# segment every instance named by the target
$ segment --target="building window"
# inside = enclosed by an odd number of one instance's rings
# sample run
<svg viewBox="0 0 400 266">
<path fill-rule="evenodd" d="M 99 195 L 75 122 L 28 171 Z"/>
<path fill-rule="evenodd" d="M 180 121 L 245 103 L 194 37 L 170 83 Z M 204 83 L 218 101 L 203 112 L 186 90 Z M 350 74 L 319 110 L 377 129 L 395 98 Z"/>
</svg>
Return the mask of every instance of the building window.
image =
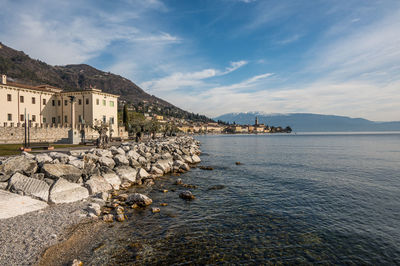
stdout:
<svg viewBox="0 0 400 266">
<path fill-rule="evenodd" d="M 78 99 L 78 105 L 82 105 L 82 100 L 80 99 Z"/>
<path fill-rule="evenodd" d="M 55 106 L 55 100 L 52 100 L 52 106 Z"/>
<path fill-rule="evenodd" d="M 8 121 L 12 121 L 12 114 L 9 114 L 7 115 Z"/>
<path fill-rule="evenodd" d="M 106 121 L 106 116 L 103 116 L 103 122 L 105 125 Z"/>
<path fill-rule="evenodd" d="M 7 101 L 12 101 L 12 95 L 11 94 L 7 94 Z"/>
<path fill-rule="evenodd" d="M 96 105 L 99 105 L 99 99 L 96 99 Z"/>
<path fill-rule="evenodd" d="M 114 107 L 114 101 L 110 101 L 110 103 L 109 101 L 110 107 Z"/>
<path fill-rule="evenodd" d="M 109 120 L 110 120 L 110 124 L 114 124 L 114 117 L 110 117 Z"/>
<path fill-rule="evenodd" d="M 36 122 L 36 115 L 32 115 L 32 122 Z"/>
<path fill-rule="evenodd" d="M 64 105 L 67 106 L 68 104 L 68 100 L 64 100 Z"/>
<path fill-rule="evenodd" d="M 58 100 L 58 106 L 61 106 L 61 100 Z"/>
<path fill-rule="evenodd" d="M 24 96 L 20 96 L 20 102 L 23 103 L 24 103 Z"/>
<path fill-rule="evenodd" d="M 89 103 L 89 99 L 86 99 L 86 105 L 90 104 Z"/>
<path fill-rule="evenodd" d="M 64 122 L 67 123 L 68 121 L 67 116 L 64 116 Z"/>
<path fill-rule="evenodd" d="M 24 115 L 22 113 L 20 116 L 20 121 L 24 121 Z"/>
<path fill-rule="evenodd" d="M 43 105 L 46 105 L 46 99 L 43 99 Z"/>
<path fill-rule="evenodd" d="M 106 106 L 106 100 L 103 99 L 102 103 L 103 101 L 103 106 Z"/>
<path fill-rule="evenodd" d="M 46 119 L 47 118 L 43 117 L 43 123 L 46 123 Z"/>
<path fill-rule="evenodd" d="M 78 119 L 79 123 L 82 123 L 83 121 L 81 114 L 80 116 L 79 114 Z"/>
<path fill-rule="evenodd" d="M 52 123 L 55 124 L 56 122 L 56 117 L 52 117 Z"/>
<path fill-rule="evenodd" d="M 36 98 L 34 97 L 32 97 L 32 104 L 36 104 Z"/>
<path fill-rule="evenodd" d="M 59 115 L 57 118 L 57 122 L 60 123 L 61 123 L 61 117 Z"/>
</svg>

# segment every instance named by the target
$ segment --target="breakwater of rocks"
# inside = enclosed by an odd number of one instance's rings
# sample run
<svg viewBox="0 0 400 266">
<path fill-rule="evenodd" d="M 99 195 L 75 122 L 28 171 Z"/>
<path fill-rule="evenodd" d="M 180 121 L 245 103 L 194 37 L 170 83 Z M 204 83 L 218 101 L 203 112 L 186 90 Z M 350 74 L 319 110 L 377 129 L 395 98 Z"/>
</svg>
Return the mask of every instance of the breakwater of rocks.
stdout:
<svg viewBox="0 0 400 266">
<path fill-rule="evenodd" d="M 151 204 L 151 199 L 144 195 L 136 193 L 131 195 L 124 194 L 116 191 L 126 189 L 134 185 L 150 186 L 154 184 L 155 179 L 168 173 L 183 173 L 189 170 L 191 166 L 200 162 L 200 143 L 191 137 L 183 136 L 148 141 L 143 143 L 125 142 L 118 146 L 112 146 L 106 149 L 72 150 L 67 153 L 55 152 L 35 154 L 25 153 L 19 156 L 11 157 L 2 160 L 0 166 L 0 189 L 4 189 L 14 193 L 31 197 L 52 204 L 68 203 L 82 200 L 88 198 L 93 198 L 86 210 L 89 217 L 95 218 L 101 215 L 104 221 L 123 221 L 125 217 L 122 205 L 129 203 L 132 208 L 139 208 Z M 181 197 L 187 199 L 193 199 L 187 190 Z M 159 211 L 155 207 L 154 212 Z"/>
</svg>

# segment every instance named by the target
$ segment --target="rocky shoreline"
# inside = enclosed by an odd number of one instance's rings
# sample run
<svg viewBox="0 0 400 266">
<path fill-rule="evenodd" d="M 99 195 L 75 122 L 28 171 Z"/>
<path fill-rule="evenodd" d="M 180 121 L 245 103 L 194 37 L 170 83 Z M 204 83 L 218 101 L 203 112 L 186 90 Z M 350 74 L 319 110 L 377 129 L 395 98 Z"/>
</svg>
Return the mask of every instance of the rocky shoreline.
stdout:
<svg viewBox="0 0 400 266">
<path fill-rule="evenodd" d="M 169 173 L 178 175 L 189 170 L 191 166 L 200 162 L 200 143 L 191 137 L 183 136 L 149 141 L 144 143 L 124 142 L 119 147 L 113 146 L 107 149 L 93 149 L 85 151 L 71 151 L 67 153 L 53 152 L 34 155 L 26 153 L 20 156 L 11 157 L 1 161 L 0 170 L 0 189 L 30 197 L 48 204 L 47 208 L 11 218 L 0 220 L 0 242 L 4 243 L 0 249 L 1 256 L 0 264 L 32 264 L 36 262 L 39 255 L 45 248 L 58 242 L 63 239 L 62 232 L 68 227 L 88 219 L 109 222 L 117 221 L 122 222 L 126 219 L 123 208 L 142 208 L 151 204 L 152 200 L 145 195 L 137 193 L 131 194 L 124 192 L 131 186 L 152 186 L 157 178 Z M 195 198 L 189 191 L 185 191 L 179 197 L 189 200 Z M 159 212 L 160 208 L 152 208 L 151 212 Z"/>
</svg>

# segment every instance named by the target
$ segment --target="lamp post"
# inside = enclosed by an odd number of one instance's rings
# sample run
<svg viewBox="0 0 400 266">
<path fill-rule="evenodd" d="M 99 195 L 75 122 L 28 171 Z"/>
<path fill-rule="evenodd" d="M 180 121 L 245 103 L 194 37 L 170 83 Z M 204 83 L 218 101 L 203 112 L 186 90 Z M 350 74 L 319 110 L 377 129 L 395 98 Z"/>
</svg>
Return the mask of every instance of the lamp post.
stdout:
<svg viewBox="0 0 400 266">
<path fill-rule="evenodd" d="M 70 97 L 69 95 L 71 106 L 71 127 L 73 130 L 75 122 L 74 119 L 75 121 L 74 112 L 74 105 L 75 99 L 76 97 L 72 95 Z"/>
</svg>

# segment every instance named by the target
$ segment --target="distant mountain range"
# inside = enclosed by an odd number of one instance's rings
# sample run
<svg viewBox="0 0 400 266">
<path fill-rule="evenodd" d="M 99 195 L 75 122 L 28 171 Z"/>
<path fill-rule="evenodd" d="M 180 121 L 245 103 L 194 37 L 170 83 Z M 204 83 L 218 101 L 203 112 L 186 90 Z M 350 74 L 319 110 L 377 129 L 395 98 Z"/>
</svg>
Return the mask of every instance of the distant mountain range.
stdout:
<svg viewBox="0 0 400 266">
<path fill-rule="evenodd" d="M 343 116 L 329 115 L 325 115 L 306 113 L 278 114 L 267 114 L 259 112 L 249 112 L 245 113 L 229 113 L 213 118 L 216 120 L 220 120 L 225 122 L 241 124 L 255 124 L 255 117 L 258 117 L 259 122 L 271 126 L 280 126 L 284 127 L 289 126 L 293 129 L 293 132 L 330 132 L 371 131 L 400 131 L 400 121 L 386 122 L 376 122 L 361 118 L 352 118 Z"/>
</svg>

